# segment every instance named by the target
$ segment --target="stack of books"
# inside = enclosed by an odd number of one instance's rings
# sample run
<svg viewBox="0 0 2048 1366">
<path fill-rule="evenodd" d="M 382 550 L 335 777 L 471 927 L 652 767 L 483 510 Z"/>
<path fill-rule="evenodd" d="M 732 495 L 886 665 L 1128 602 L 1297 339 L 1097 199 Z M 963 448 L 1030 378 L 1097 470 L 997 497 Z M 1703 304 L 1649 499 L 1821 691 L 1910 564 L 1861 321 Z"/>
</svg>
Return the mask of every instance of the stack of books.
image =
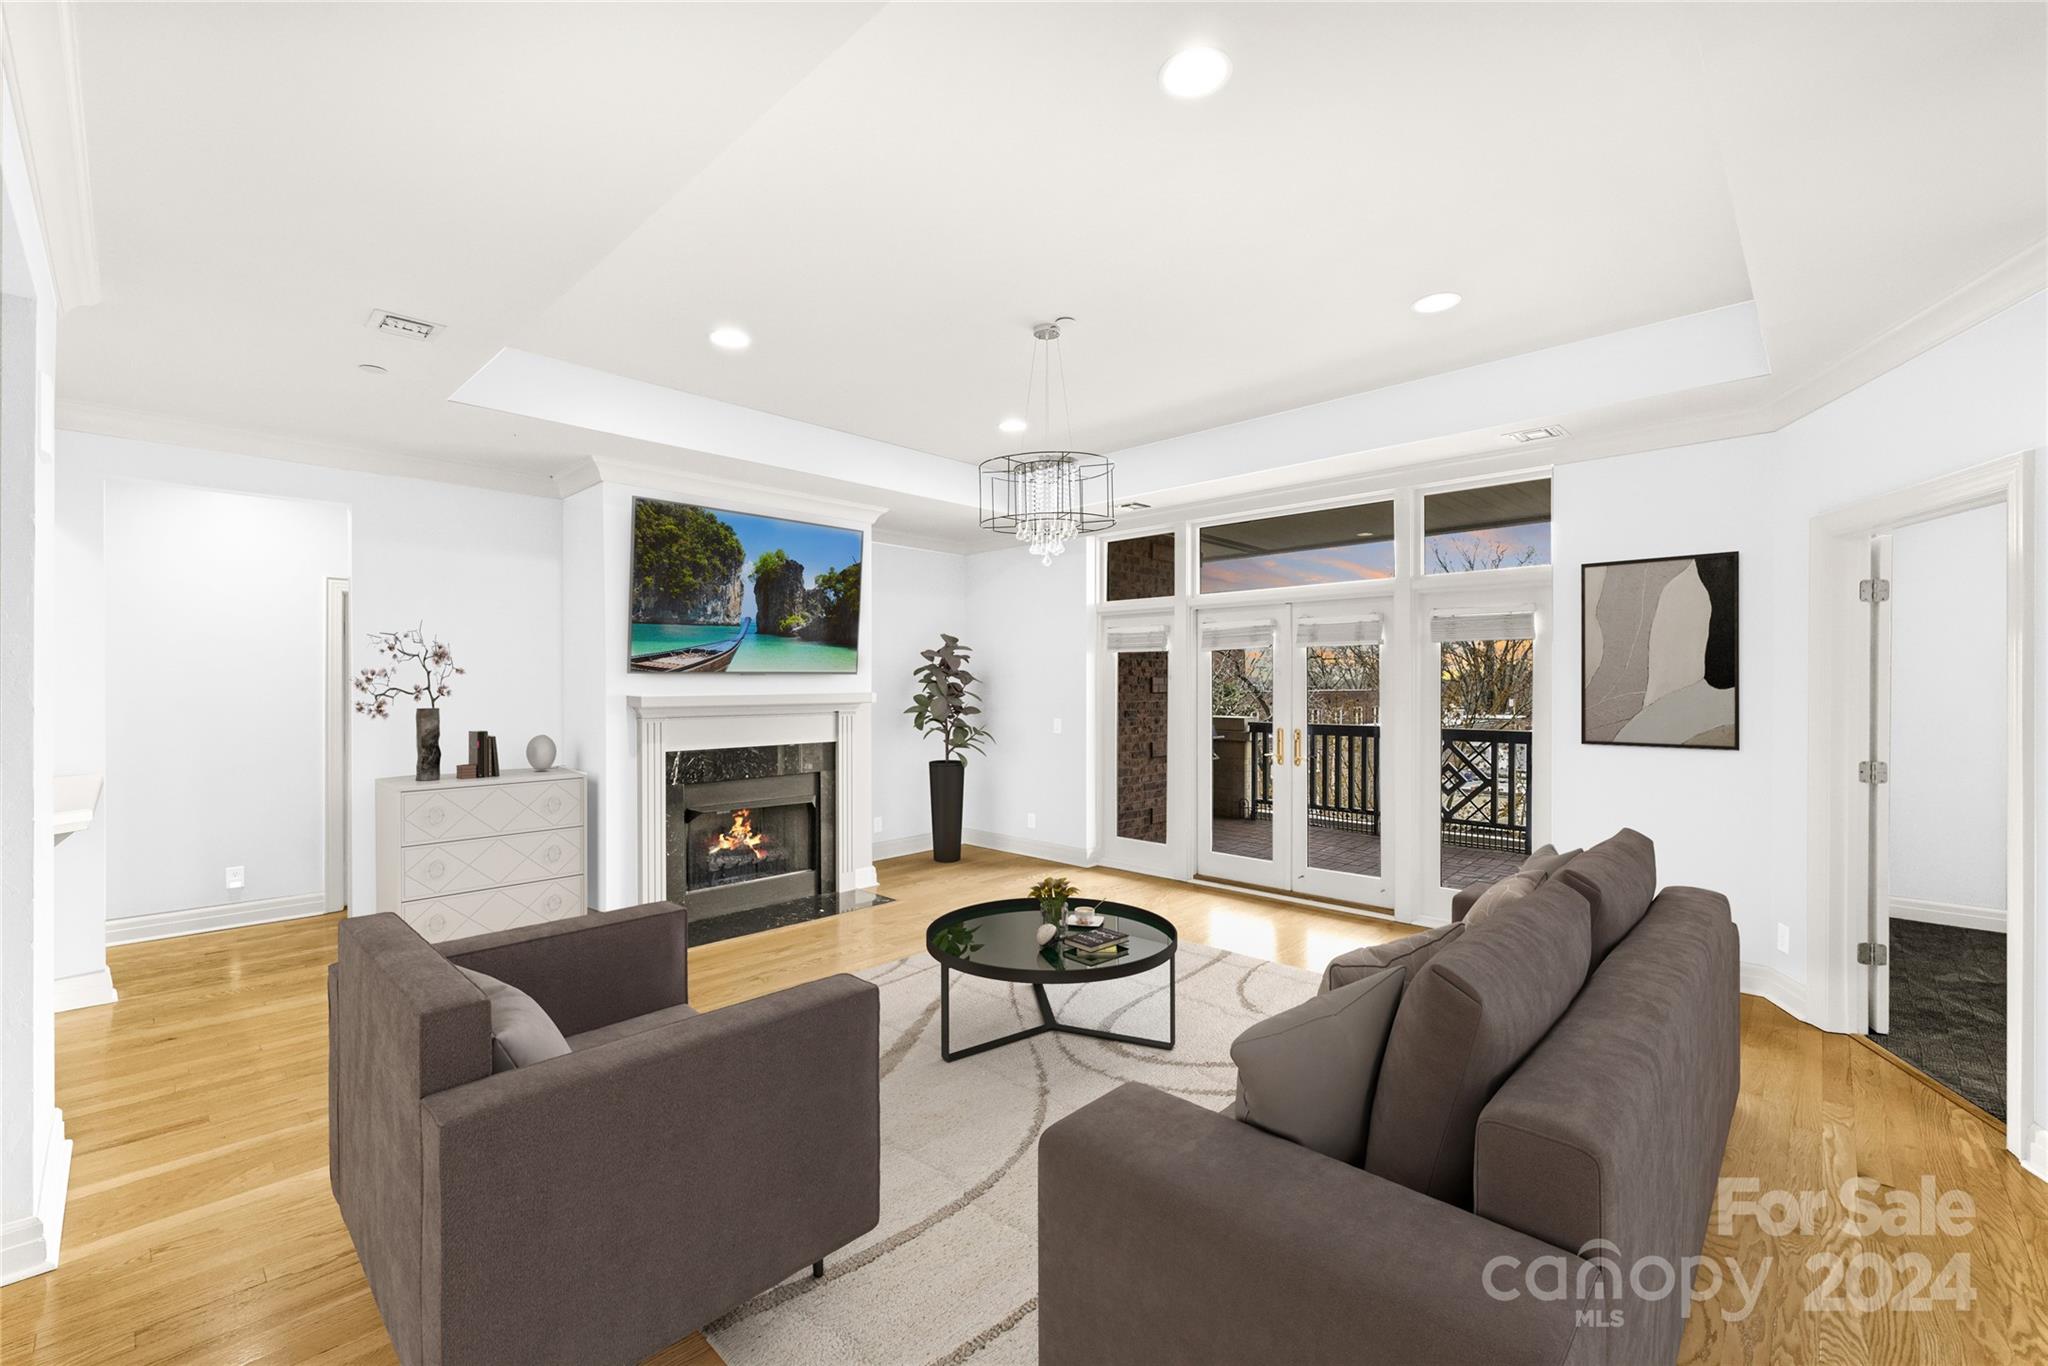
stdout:
<svg viewBox="0 0 2048 1366">
<path fill-rule="evenodd" d="M 1101 962 L 1110 960 L 1125 952 L 1128 936 L 1121 932 L 1105 928 L 1070 930 L 1062 937 L 1065 950 L 1070 956 L 1085 962 Z"/>
</svg>

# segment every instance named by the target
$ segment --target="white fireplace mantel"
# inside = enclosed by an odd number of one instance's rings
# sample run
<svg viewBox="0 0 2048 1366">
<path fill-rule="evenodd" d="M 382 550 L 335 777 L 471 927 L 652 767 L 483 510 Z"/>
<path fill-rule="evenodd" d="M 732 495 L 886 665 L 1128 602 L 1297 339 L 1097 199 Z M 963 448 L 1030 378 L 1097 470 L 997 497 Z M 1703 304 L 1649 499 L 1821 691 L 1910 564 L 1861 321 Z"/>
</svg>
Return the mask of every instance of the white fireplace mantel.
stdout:
<svg viewBox="0 0 2048 1366">
<path fill-rule="evenodd" d="M 732 695 L 703 694 L 632 696 L 627 699 L 638 718 L 640 900 L 650 902 L 667 897 L 666 754 L 688 750 L 827 742 L 834 743 L 837 822 L 835 884 L 841 893 L 876 884 L 870 851 L 867 744 L 873 692 L 807 692 L 799 693 Z"/>
</svg>

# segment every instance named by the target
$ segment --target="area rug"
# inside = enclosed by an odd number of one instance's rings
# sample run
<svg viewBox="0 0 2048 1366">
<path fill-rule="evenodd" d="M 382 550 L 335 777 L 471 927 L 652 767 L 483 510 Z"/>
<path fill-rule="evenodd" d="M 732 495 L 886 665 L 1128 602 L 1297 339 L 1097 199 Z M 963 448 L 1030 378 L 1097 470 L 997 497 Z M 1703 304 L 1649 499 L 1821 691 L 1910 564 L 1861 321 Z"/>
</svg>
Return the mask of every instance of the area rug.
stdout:
<svg viewBox="0 0 2048 1366">
<path fill-rule="evenodd" d="M 1037 1359 L 1037 1144 L 1044 1127 L 1126 1081 L 1141 1081 L 1205 1107 L 1219 1109 L 1236 1093 L 1228 1045 L 1248 1024 L 1310 998 L 1317 974 L 1186 943 L 1178 949 L 1177 1046 L 1170 1052 L 1061 1034 L 1046 1034 L 948 1064 L 939 1058 L 938 965 L 922 954 L 860 974 L 881 992 L 881 1221 L 876 1231 L 828 1259 L 822 1281 L 805 1272 L 743 1305 L 705 1330 L 729 1366 L 922 1365 L 928 1363 L 1031 1363 Z M 1061 1021 L 1147 1037 L 1164 1037 L 1168 1020 L 1164 972 L 1047 991 Z M 1029 988 L 953 975 L 951 1036 L 956 1049 L 1015 1030 L 1038 1019 Z"/>
</svg>

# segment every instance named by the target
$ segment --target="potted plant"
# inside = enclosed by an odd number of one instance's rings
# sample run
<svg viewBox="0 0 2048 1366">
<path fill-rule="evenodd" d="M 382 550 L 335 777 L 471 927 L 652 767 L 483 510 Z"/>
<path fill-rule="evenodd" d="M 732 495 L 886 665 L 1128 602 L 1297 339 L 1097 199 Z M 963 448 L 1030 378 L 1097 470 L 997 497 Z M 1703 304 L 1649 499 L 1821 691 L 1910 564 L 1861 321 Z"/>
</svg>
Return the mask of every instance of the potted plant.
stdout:
<svg viewBox="0 0 2048 1366">
<path fill-rule="evenodd" d="M 416 781 L 438 781 L 441 767 L 439 700 L 452 694 L 449 680 L 466 672 L 452 662 L 452 654 L 445 642 L 424 638 L 423 624 L 409 632 L 373 632 L 368 636 L 375 651 L 392 662 L 362 668 L 353 680 L 354 689 L 365 696 L 354 704 L 357 712 L 375 718 L 390 716 L 390 700 L 404 696 L 426 704 L 416 709 Z M 393 678 L 393 668 L 409 671 L 417 666 L 423 678 L 416 684 Z"/>
<path fill-rule="evenodd" d="M 1060 876 L 1047 876 L 1032 886 L 1027 894 L 1037 901 L 1044 921 L 1055 925 L 1061 922 L 1066 913 L 1069 899 L 1076 889 L 1067 878 Z"/>
<path fill-rule="evenodd" d="M 942 759 L 930 762 L 930 787 L 934 861 L 953 862 L 959 861 L 964 787 L 964 757 L 968 751 L 981 752 L 992 736 L 970 718 L 980 714 L 978 694 L 971 690 L 976 678 L 967 668 L 972 651 L 951 634 L 942 634 L 940 646 L 919 652 L 925 662 L 913 672 L 920 686 L 906 712 L 919 732 L 939 735 L 944 747 Z"/>
</svg>

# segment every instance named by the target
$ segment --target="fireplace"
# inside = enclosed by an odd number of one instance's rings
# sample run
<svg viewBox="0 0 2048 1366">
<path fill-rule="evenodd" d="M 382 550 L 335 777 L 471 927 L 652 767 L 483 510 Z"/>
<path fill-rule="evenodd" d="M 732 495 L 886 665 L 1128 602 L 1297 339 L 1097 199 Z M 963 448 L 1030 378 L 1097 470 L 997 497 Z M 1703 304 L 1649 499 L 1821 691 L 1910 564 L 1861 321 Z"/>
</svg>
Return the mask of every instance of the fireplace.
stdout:
<svg viewBox="0 0 2048 1366">
<path fill-rule="evenodd" d="M 712 915 L 819 895 L 821 889 L 818 864 L 819 774 L 805 773 L 690 785 L 685 793 L 684 828 L 681 835 L 686 890 L 685 903 L 694 914 Z"/>
<path fill-rule="evenodd" d="M 667 896 L 685 906 L 692 924 L 765 908 L 809 903 L 837 891 L 834 856 L 835 758 L 831 742 L 679 751 L 667 755 Z"/>
</svg>

